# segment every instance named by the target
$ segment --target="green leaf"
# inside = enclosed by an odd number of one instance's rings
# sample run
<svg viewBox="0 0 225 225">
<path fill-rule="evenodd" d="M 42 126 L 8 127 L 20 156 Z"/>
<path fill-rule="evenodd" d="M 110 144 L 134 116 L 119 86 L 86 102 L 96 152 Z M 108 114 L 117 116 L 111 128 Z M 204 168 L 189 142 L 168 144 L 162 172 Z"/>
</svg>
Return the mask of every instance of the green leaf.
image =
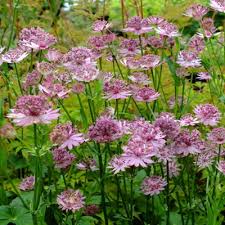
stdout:
<svg viewBox="0 0 225 225">
<path fill-rule="evenodd" d="M 78 225 L 91 225 L 96 224 L 94 223 L 98 221 L 98 220 L 90 216 L 85 216 L 81 217 L 81 218 L 78 223 Z"/>
</svg>

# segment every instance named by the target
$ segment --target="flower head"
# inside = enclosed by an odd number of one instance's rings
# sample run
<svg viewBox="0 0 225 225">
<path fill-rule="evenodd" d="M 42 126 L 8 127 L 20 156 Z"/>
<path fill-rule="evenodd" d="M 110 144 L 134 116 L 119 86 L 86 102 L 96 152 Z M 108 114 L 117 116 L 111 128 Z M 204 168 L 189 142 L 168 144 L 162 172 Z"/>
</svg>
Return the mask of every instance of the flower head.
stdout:
<svg viewBox="0 0 225 225">
<path fill-rule="evenodd" d="M 47 49 L 51 46 L 57 42 L 56 38 L 52 35 L 46 32 L 42 29 L 38 27 L 35 28 L 33 27 L 31 28 L 24 28 L 20 33 L 19 41 L 19 45 L 23 46 L 36 50 L 43 50 Z"/>
<path fill-rule="evenodd" d="M 153 89 L 148 87 L 144 87 L 142 88 L 138 88 L 135 92 L 133 96 L 136 101 L 145 102 L 151 102 L 156 100 L 161 95 Z"/>
<path fill-rule="evenodd" d="M 133 56 L 139 53 L 140 52 L 139 48 L 139 44 L 137 40 L 129 39 L 123 39 L 121 43 L 120 44 L 119 52 L 123 57 L 132 56 Z"/>
<path fill-rule="evenodd" d="M 88 159 L 83 160 L 76 164 L 77 169 L 82 170 L 94 171 L 98 170 L 96 160 L 88 158 Z"/>
<path fill-rule="evenodd" d="M 93 204 L 91 205 L 89 205 L 85 207 L 84 214 L 87 215 L 92 216 L 98 213 L 99 213 L 100 209 L 97 205 Z"/>
<path fill-rule="evenodd" d="M 113 173 L 116 174 L 122 171 L 126 171 L 125 170 L 127 166 L 125 163 L 126 163 L 125 158 L 126 157 L 120 156 L 115 156 L 110 160 L 109 165 L 108 167 L 111 168 Z"/>
<path fill-rule="evenodd" d="M 183 117 L 181 117 L 180 121 L 180 125 L 181 127 L 190 126 L 194 126 L 199 123 L 199 120 L 191 115 L 192 114 L 188 114 L 184 115 Z"/>
<path fill-rule="evenodd" d="M 207 81 L 213 78 L 211 76 L 208 72 L 200 72 L 197 74 L 197 78 L 200 80 Z"/>
<path fill-rule="evenodd" d="M 109 99 L 107 100 L 118 99 L 123 99 L 128 98 L 132 94 L 127 85 L 123 80 L 115 79 L 111 79 L 111 80 L 104 82 L 104 86 L 103 88 L 104 94 L 104 98 Z"/>
<path fill-rule="evenodd" d="M 30 176 L 25 178 L 24 178 L 20 184 L 19 187 L 19 189 L 23 191 L 32 190 L 34 187 L 35 182 L 35 178 L 34 176 Z"/>
<path fill-rule="evenodd" d="M 57 119 L 59 117 L 58 108 L 57 110 L 53 110 L 50 106 L 45 97 L 41 96 L 29 95 L 25 96 L 23 96 L 18 99 L 15 106 L 7 116 L 7 117 L 12 118 L 14 123 L 15 123 L 19 126 L 28 126 L 32 124 L 40 124 L 38 123 L 44 124 L 48 124 L 53 120 Z"/>
<path fill-rule="evenodd" d="M 210 0 L 210 5 L 213 9 L 217 11 L 222 12 L 224 13 L 225 11 L 225 1 L 223 0 Z"/>
<path fill-rule="evenodd" d="M 183 50 L 181 51 L 180 52 L 178 56 L 177 63 L 181 66 L 186 68 L 191 67 L 197 67 L 201 66 L 201 61 L 196 52 Z"/>
<path fill-rule="evenodd" d="M 17 63 L 21 61 L 28 56 L 29 53 L 18 47 L 17 48 L 11 49 L 7 52 L 3 54 L 1 59 L 3 62 L 10 63 Z"/>
<path fill-rule="evenodd" d="M 123 30 L 126 32 L 131 32 L 137 35 L 138 35 L 149 32 L 152 30 L 152 26 L 151 28 L 147 19 L 142 19 L 142 18 L 138 16 L 133 16 L 135 17 L 130 18 L 127 23 L 126 28 Z"/>
<path fill-rule="evenodd" d="M 102 116 L 97 119 L 95 124 L 90 127 L 89 130 L 88 134 L 90 139 L 100 143 L 105 143 L 114 141 L 120 138 L 124 135 L 124 129 L 122 123 L 119 121 L 107 116 Z"/>
<path fill-rule="evenodd" d="M 208 138 L 211 141 L 216 144 L 224 144 L 225 142 L 225 128 L 221 127 L 217 128 L 215 128 L 209 133 Z"/>
<path fill-rule="evenodd" d="M 98 20 L 94 22 L 92 26 L 92 30 L 95 32 L 102 32 L 108 29 L 111 25 L 111 24 L 104 20 Z"/>
<path fill-rule="evenodd" d="M 147 85 L 151 82 L 146 74 L 142 72 L 136 72 L 132 73 L 132 75 L 128 77 L 131 81 L 138 84 Z"/>
<path fill-rule="evenodd" d="M 153 176 L 151 177 L 146 177 L 143 182 L 141 186 L 141 191 L 145 194 L 143 195 L 148 195 L 152 196 L 160 194 L 160 192 L 164 190 L 167 183 L 162 177 L 158 176 Z"/>
<path fill-rule="evenodd" d="M 41 75 L 37 70 L 33 70 L 32 72 L 27 74 L 26 79 L 23 83 L 23 87 L 26 91 L 29 87 L 32 87 L 38 85 L 38 84 L 41 79 Z"/>
<path fill-rule="evenodd" d="M 0 137 L 6 138 L 9 139 L 14 139 L 16 136 L 16 131 L 14 127 L 9 123 L 7 123 L 3 125 L 0 129 Z"/>
<path fill-rule="evenodd" d="M 60 61 L 61 58 L 62 60 L 63 54 L 61 52 L 56 49 L 49 49 L 46 55 L 44 56 L 51 62 L 56 62 Z"/>
<path fill-rule="evenodd" d="M 156 32 L 161 35 L 164 36 L 171 37 L 175 37 L 180 36 L 177 26 L 172 23 L 166 22 L 168 21 L 164 21 L 160 23 L 156 29 Z"/>
<path fill-rule="evenodd" d="M 197 20 L 201 20 L 204 15 L 208 12 L 208 8 L 202 5 L 198 4 L 194 4 L 190 6 L 186 11 L 184 15 L 190 17 L 192 17 Z"/>
<path fill-rule="evenodd" d="M 204 36 L 208 38 L 212 37 L 215 32 L 216 32 L 216 28 L 215 28 L 213 19 L 211 18 L 204 18 L 201 23 L 203 29 L 204 35 Z"/>
<path fill-rule="evenodd" d="M 67 168 L 72 164 L 75 159 L 75 156 L 71 153 L 70 153 L 63 148 L 57 148 L 52 151 L 54 163 L 56 168 L 62 169 L 66 169 Z"/>
<path fill-rule="evenodd" d="M 197 53 L 201 52 L 203 51 L 205 47 L 205 43 L 203 38 L 202 37 L 198 35 L 194 35 L 190 40 L 188 46 L 190 50 L 191 48 L 191 51 L 193 51 Z"/>
<path fill-rule="evenodd" d="M 60 208 L 65 211 L 72 211 L 73 213 L 79 210 L 84 207 L 84 199 L 85 199 L 82 194 L 81 194 L 79 190 L 75 190 L 69 189 L 64 191 L 59 195 L 57 197 L 57 202 Z"/>
<path fill-rule="evenodd" d="M 217 169 L 222 173 L 225 175 L 225 160 L 220 160 L 220 161 L 217 166 Z"/>
<path fill-rule="evenodd" d="M 62 124 L 58 124 L 53 130 L 50 134 L 50 140 L 55 144 L 59 145 L 61 149 L 62 148 L 66 148 L 71 149 L 80 145 L 85 142 L 85 139 L 83 134 L 82 133 L 78 133 L 77 129 L 69 122 L 70 123 Z"/>
<path fill-rule="evenodd" d="M 210 104 L 201 104 L 195 107 L 194 112 L 196 116 L 199 120 L 199 121 L 205 125 L 216 126 L 219 121 L 221 113 L 219 111 L 214 105 Z"/>
</svg>

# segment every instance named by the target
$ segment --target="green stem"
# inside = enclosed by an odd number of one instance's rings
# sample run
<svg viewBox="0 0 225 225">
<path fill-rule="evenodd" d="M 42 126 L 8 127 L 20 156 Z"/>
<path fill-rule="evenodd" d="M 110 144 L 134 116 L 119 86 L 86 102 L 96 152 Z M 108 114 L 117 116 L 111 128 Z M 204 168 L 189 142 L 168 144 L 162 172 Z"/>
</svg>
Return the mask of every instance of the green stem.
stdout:
<svg viewBox="0 0 225 225">
<path fill-rule="evenodd" d="M 71 116 L 66 108 L 63 103 L 59 98 L 58 101 L 60 105 L 60 107 L 61 105 L 63 109 L 67 115 L 72 124 L 74 124 L 74 122 Z"/>
<path fill-rule="evenodd" d="M 170 223 L 170 209 L 169 194 L 169 163 L 167 160 L 166 167 L 167 179 L 166 194 L 167 209 L 166 220 L 166 225 L 169 225 Z"/>
<path fill-rule="evenodd" d="M 21 79 L 19 75 L 19 74 L 16 63 L 14 63 L 14 65 L 16 72 L 17 80 L 21 94 L 23 95 L 23 91 L 22 86 L 20 80 Z"/>
</svg>

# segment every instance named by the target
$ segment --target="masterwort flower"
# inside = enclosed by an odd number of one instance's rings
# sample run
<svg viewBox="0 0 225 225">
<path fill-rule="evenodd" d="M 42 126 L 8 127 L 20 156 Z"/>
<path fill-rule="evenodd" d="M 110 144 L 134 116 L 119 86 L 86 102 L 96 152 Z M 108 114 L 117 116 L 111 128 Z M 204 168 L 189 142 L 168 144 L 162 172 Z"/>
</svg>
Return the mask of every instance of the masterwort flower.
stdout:
<svg viewBox="0 0 225 225">
<path fill-rule="evenodd" d="M 210 5 L 213 9 L 217 11 L 222 12 L 224 13 L 225 11 L 225 1 L 223 0 L 210 0 Z"/>
<path fill-rule="evenodd" d="M 57 202 L 60 208 L 65 211 L 72 211 L 73 213 L 81 209 L 82 208 L 84 208 L 84 199 L 85 199 L 79 190 L 68 189 L 68 190 L 63 191 L 62 193 L 57 196 Z"/>
<path fill-rule="evenodd" d="M 208 10 L 208 8 L 202 5 L 198 4 L 194 4 L 192 5 L 186 10 L 184 14 L 185 16 L 192 17 L 197 20 L 201 20 L 204 15 L 207 14 Z"/>
<path fill-rule="evenodd" d="M 209 133 L 208 138 L 211 141 L 216 144 L 224 144 L 225 142 L 225 128 L 221 127 L 217 128 L 215 128 Z"/>
<path fill-rule="evenodd" d="M 180 52 L 178 56 L 177 63 L 182 67 L 188 68 L 189 67 L 197 67 L 201 66 L 201 62 L 200 58 L 199 58 L 197 53 L 192 51 L 183 50 L 181 51 Z"/>
<path fill-rule="evenodd" d="M 58 124 L 53 130 L 50 134 L 50 140 L 55 144 L 59 145 L 60 148 L 66 148 L 71 149 L 80 145 L 85 142 L 85 139 L 83 134 L 82 133 L 78 133 L 78 130 L 69 122 L 65 124 Z"/>
<path fill-rule="evenodd" d="M 216 106 L 215 106 L 211 104 L 201 104 L 195 107 L 194 112 L 196 116 L 199 120 L 199 121 L 205 125 L 216 126 L 218 124 L 221 114 Z"/>
<path fill-rule="evenodd" d="M 34 176 L 30 176 L 25 178 L 24 178 L 20 184 L 19 187 L 20 190 L 25 191 L 32 190 L 34 187 L 35 182 L 35 178 Z"/>
<path fill-rule="evenodd" d="M 157 195 L 164 190 L 167 183 L 162 177 L 158 176 L 154 176 L 150 177 L 146 177 L 143 182 L 141 186 L 141 191 L 145 194 L 143 195 L 148 195 L 152 196 Z"/>
<path fill-rule="evenodd" d="M 29 95 L 25 96 L 21 96 L 17 101 L 15 106 L 7 116 L 8 118 L 12 118 L 14 123 L 15 123 L 19 126 L 28 126 L 34 124 L 48 124 L 53 120 L 57 119 L 59 116 L 59 110 L 53 110 L 45 97 L 41 96 Z"/>
</svg>

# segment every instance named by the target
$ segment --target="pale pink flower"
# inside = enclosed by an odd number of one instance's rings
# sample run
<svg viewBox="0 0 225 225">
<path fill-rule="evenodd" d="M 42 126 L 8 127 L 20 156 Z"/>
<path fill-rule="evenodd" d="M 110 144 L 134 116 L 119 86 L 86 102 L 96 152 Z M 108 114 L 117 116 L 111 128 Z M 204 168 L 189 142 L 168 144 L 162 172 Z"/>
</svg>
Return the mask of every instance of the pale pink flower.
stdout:
<svg viewBox="0 0 225 225">
<path fill-rule="evenodd" d="M 96 160 L 92 159 L 88 159 L 90 158 L 83 160 L 76 164 L 77 169 L 80 170 L 94 171 L 98 170 Z"/>
<path fill-rule="evenodd" d="M 67 90 L 65 86 L 60 83 L 55 83 L 54 78 L 52 76 L 48 76 L 39 86 L 39 88 L 40 92 L 41 92 L 48 97 L 53 98 L 63 99 L 67 97 L 68 97 L 68 92 L 69 94 L 70 90 Z"/>
<path fill-rule="evenodd" d="M 132 75 L 128 77 L 131 81 L 138 84 L 147 85 L 150 83 L 151 83 L 151 82 L 146 74 L 142 72 L 136 72 L 132 73 Z"/>
<path fill-rule="evenodd" d="M 194 35 L 190 40 L 188 46 L 191 50 L 192 51 L 197 52 L 195 53 L 199 53 L 202 52 L 205 48 L 205 43 L 204 39 L 200 36 L 198 35 Z"/>
<path fill-rule="evenodd" d="M 147 54 L 149 55 L 144 55 L 140 60 L 140 67 L 144 70 L 148 70 L 152 68 L 154 68 L 160 65 L 160 56 L 151 54 Z"/>
<path fill-rule="evenodd" d="M 201 20 L 204 15 L 207 14 L 208 10 L 208 8 L 202 5 L 198 4 L 194 4 L 192 5 L 186 10 L 184 15 L 190 17 L 192 17 L 197 20 Z"/>
<path fill-rule="evenodd" d="M 221 114 L 218 109 L 218 108 L 211 104 L 201 104 L 195 107 L 194 112 L 196 116 L 199 120 L 199 121 L 205 125 L 215 126 L 219 122 L 221 115 Z"/>
<path fill-rule="evenodd" d="M 2 55 L 1 59 L 3 62 L 10 63 L 17 63 L 21 61 L 28 56 L 29 53 L 18 47 L 17 48 L 11 49 L 7 52 Z"/>
<path fill-rule="evenodd" d="M 180 129 L 179 122 L 175 119 L 173 115 L 169 113 L 161 113 L 157 119 L 155 120 L 154 125 L 155 127 L 159 127 L 161 131 L 162 131 L 166 138 L 167 139 L 171 139 L 173 140 L 179 133 Z"/>
<path fill-rule="evenodd" d="M 178 163 L 174 160 L 168 162 L 169 168 L 169 176 L 170 178 L 178 176 L 180 172 L 180 168 Z"/>
<path fill-rule="evenodd" d="M 151 16 L 147 18 L 148 21 L 151 26 L 157 26 L 166 21 L 163 17 L 155 16 Z"/>
<path fill-rule="evenodd" d="M 28 88 L 38 85 L 38 84 L 41 79 L 41 75 L 37 70 L 33 70 L 32 72 L 27 74 L 26 79 L 23 83 L 23 88 L 26 90 L 28 90 Z"/>
<path fill-rule="evenodd" d="M 225 1 L 223 0 L 210 0 L 210 5 L 213 9 L 217 11 L 222 12 L 224 13 L 225 11 Z"/>
<path fill-rule="evenodd" d="M 176 69 L 176 75 L 181 78 L 185 78 L 185 77 L 189 76 L 189 73 L 187 69 L 188 68 L 180 67 Z"/>
<path fill-rule="evenodd" d="M 150 46 L 157 49 L 162 48 L 164 47 L 165 41 L 163 37 L 164 36 L 158 36 L 160 37 L 156 36 L 150 36 L 149 38 L 148 36 L 147 42 Z"/>
<path fill-rule="evenodd" d="M 95 32 L 102 32 L 108 29 L 111 25 L 111 24 L 104 20 L 98 20 L 94 22 L 92 26 L 92 30 Z"/>
<path fill-rule="evenodd" d="M 58 62 L 63 56 L 63 55 L 59 50 L 55 49 L 49 49 L 47 53 L 46 52 L 45 57 L 51 62 Z"/>
<path fill-rule="evenodd" d="M 17 101 L 15 106 L 7 116 L 9 118 L 13 119 L 13 122 L 17 124 L 19 126 L 28 126 L 34 124 L 48 124 L 53 120 L 57 119 L 59 116 L 59 110 L 53 110 L 50 106 L 45 97 L 41 96 L 29 95 L 25 96 L 21 96 Z"/>
<path fill-rule="evenodd" d="M 137 101 L 144 102 L 151 102 L 157 100 L 160 95 L 160 94 L 153 89 L 148 87 L 144 87 L 142 88 L 138 88 L 138 90 L 133 94 L 133 98 Z"/>
<path fill-rule="evenodd" d="M 130 56 L 129 56 L 122 58 L 121 61 L 122 64 L 130 69 L 141 69 L 141 64 L 140 66 L 141 62 L 141 59 L 136 57 Z"/>
<path fill-rule="evenodd" d="M 31 176 L 24 178 L 20 184 L 19 187 L 20 190 L 24 191 L 28 191 L 33 189 L 34 187 L 35 182 L 35 178 L 34 176 Z"/>
<path fill-rule="evenodd" d="M 217 169 L 222 173 L 225 175 L 225 160 L 220 160 L 220 161 L 217 166 Z"/>
<path fill-rule="evenodd" d="M 161 148 L 160 147 L 156 153 L 156 156 L 159 160 L 160 161 L 164 163 L 166 163 L 168 160 L 169 162 L 172 161 L 175 157 L 175 152 L 173 148 L 169 145 L 165 146 Z"/>
<path fill-rule="evenodd" d="M 165 188 L 165 187 L 167 184 L 166 180 L 159 176 L 153 176 L 151 177 L 146 177 L 143 182 L 141 186 L 141 191 L 145 194 L 143 195 L 148 195 L 152 196 L 160 194 Z"/>
<path fill-rule="evenodd" d="M 58 124 L 53 130 L 50 134 L 50 140 L 55 144 L 59 145 L 60 148 L 66 148 L 71 149 L 80 145 L 86 141 L 83 134 L 82 133 L 78 133 L 78 131 L 69 121 L 68 123 L 62 124 Z"/>
<path fill-rule="evenodd" d="M 116 174 L 122 171 L 125 171 L 126 167 L 127 167 L 125 159 L 125 157 L 121 156 L 115 156 L 110 160 L 109 165 L 108 167 L 113 170 L 111 171 L 115 174 Z"/>
<path fill-rule="evenodd" d="M 56 68 L 56 65 L 51 63 L 45 62 L 39 62 L 41 63 L 37 63 L 36 67 L 38 72 L 46 76 L 55 72 Z"/>
<path fill-rule="evenodd" d="M 89 138 L 99 143 L 105 143 L 114 141 L 121 138 L 124 134 L 124 130 L 123 125 L 120 121 L 114 119 L 108 116 L 101 116 L 96 120 L 95 124 L 90 127 L 88 133 Z"/>
<path fill-rule="evenodd" d="M 144 33 L 147 33 L 151 31 L 152 31 L 152 26 L 151 28 L 147 19 L 142 19 L 142 18 L 138 16 L 135 16 L 131 18 L 128 21 L 125 29 L 123 29 L 123 31 L 128 32 L 135 33 L 133 34 L 140 35 Z"/>
<path fill-rule="evenodd" d="M 49 47 L 57 42 L 56 38 L 52 35 L 46 32 L 42 29 L 38 27 L 34 28 L 34 27 L 30 28 L 24 28 L 20 33 L 19 41 L 19 45 L 23 46 L 36 50 L 44 50 L 49 48 Z"/>
<path fill-rule="evenodd" d="M 67 212 L 68 211 L 72 211 L 73 213 L 81 209 L 82 208 L 84 208 L 84 199 L 85 199 L 79 190 L 75 190 L 69 189 L 64 191 L 59 195 L 57 197 L 57 203 L 61 209 Z"/>
<path fill-rule="evenodd" d="M 137 40 L 127 39 L 123 39 L 118 50 L 121 56 L 122 55 L 124 57 L 137 55 L 139 52 L 140 54 L 139 43 Z"/>
<path fill-rule="evenodd" d="M 201 139 L 200 138 L 200 132 L 197 130 L 193 130 L 192 132 L 188 131 L 190 130 L 184 129 L 176 136 L 173 146 L 174 149 L 178 155 L 186 156 L 189 154 L 193 154 L 200 153 L 200 147 L 199 147 L 202 143 Z"/>
<path fill-rule="evenodd" d="M 202 29 L 203 27 L 204 36 L 208 38 L 212 37 L 213 35 L 216 31 L 216 29 L 214 25 L 214 20 L 211 18 L 205 18 L 201 21 Z"/>
<path fill-rule="evenodd" d="M 211 141 L 216 144 L 224 144 L 225 142 L 225 128 L 221 127 L 217 128 L 215 128 L 209 133 L 208 138 Z"/>
<path fill-rule="evenodd" d="M 132 95 L 131 91 L 129 90 L 128 86 L 125 82 L 125 81 L 117 79 L 112 79 L 109 81 L 104 82 L 104 86 L 103 88 L 104 94 L 104 98 L 109 100 L 116 99 L 123 99 L 127 98 Z"/>
<path fill-rule="evenodd" d="M 178 64 L 182 67 L 188 68 L 189 67 L 197 67 L 201 66 L 201 60 L 198 56 L 196 52 L 189 51 L 185 50 L 184 50 L 180 51 L 180 52 L 178 56 L 177 63 Z"/>
<path fill-rule="evenodd" d="M 199 123 L 199 120 L 190 114 L 185 114 L 187 115 L 182 116 L 180 120 L 180 125 L 181 127 L 190 126 L 194 126 Z"/>
<path fill-rule="evenodd" d="M 0 129 L 0 137 L 9 139 L 13 139 L 16 138 L 16 131 L 14 127 L 9 123 L 7 123 L 3 125 Z"/>
<path fill-rule="evenodd" d="M 116 38 L 115 34 L 111 33 L 109 34 L 107 34 L 99 36 L 94 36 L 90 37 L 88 41 L 89 45 L 93 48 L 95 48 L 99 50 L 106 48 L 108 45 L 109 44 L 115 40 Z"/>
<path fill-rule="evenodd" d="M 177 26 L 175 24 L 167 22 L 168 21 L 164 21 L 162 22 L 157 26 L 156 31 L 159 34 L 163 36 L 171 37 L 175 37 L 180 36 Z"/>
<path fill-rule="evenodd" d="M 211 76 L 208 72 L 200 72 L 197 74 L 197 78 L 200 80 L 207 81 L 213 78 Z"/>
<path fill-rule="evenodd" d="M 75 159 L 75 156 L 71 153 L 70 153 L 66 150 L 63 148 L 57 148 L 52 151 L 53 156 L 53 160 L 56 168 L 62 169 L 66 169 L 72 164 Z"/>
</svg>

